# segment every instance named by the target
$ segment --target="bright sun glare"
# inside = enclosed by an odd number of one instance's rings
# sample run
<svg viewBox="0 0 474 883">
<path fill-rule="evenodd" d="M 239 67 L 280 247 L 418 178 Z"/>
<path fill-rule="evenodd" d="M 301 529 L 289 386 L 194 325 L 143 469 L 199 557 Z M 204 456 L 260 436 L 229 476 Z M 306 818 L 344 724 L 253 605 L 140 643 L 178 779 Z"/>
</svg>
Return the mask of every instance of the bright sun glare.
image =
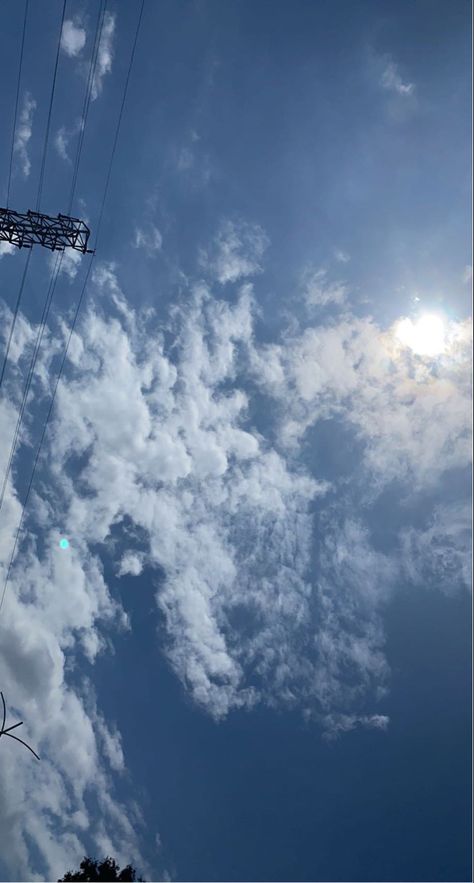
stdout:
<svg viewBox="0 0 474 883">
<path fill-rule="evenodd" d="M 435 314 L 424 314 L 418 318 L 415 322 L 408 318 L 402 319 L 398 324 L 396 331 L 397 338 L 406 346 L 410 348 L 416 353 L 420 355 L 434 356 L 439 354 L 445 350 L 445 324 L 440 316 Z"/>
</svg>

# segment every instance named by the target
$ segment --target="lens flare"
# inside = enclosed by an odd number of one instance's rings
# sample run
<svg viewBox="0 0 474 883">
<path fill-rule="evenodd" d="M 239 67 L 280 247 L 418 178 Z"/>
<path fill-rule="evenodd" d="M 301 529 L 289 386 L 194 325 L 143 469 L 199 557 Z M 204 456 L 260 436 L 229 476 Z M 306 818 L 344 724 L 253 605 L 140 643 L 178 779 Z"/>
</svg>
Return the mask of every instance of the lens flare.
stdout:
<svg viewBox="0 0 474 883">
<path fill-rule="evenodd" d="M 61 538 L 59 545 L 61 549 L 67 549 L 69 546 L 69 541 L 65 538 Z"/>
<path fill-rule="evenodd" d="M 398 324 L 396 330 L 396 336 L 401 343 L 413 350 L 416 354 L 430 356 L 434 356 L 443 352 L 446 346 L 445 339 L 446 332 L 444 320 L 438 315 L 434 314 L 424 314 L 418 318 L 415 322 L 408 318 L 402 319 Z"/>
</svg>

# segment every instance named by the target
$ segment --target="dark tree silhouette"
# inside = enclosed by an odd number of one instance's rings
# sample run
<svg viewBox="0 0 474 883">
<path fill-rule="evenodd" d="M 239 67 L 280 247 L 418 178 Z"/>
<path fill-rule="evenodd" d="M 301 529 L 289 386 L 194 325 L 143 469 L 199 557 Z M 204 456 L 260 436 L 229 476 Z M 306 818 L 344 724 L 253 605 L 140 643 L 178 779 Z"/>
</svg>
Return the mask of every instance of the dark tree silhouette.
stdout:
<svg viewBox="0 0 474 883">
<path fill-rule="evenodd" d="M 75 872 L 68 871 L 57 883 L 63 883 L 63 881 L 87 881 L 91 883 L 99 883 L 99 881 L 122 881 L 122 883 L 132 883 L 137 880 L 135 870 L 131 865 L 127 865 L 121 871 L 115 860 L 108 856 L 101 862 L 97 861 L 85 856 L 80 865 L 80 870 Z M 142 877 L 137 879 L 142 882 Z"/>
</svg>

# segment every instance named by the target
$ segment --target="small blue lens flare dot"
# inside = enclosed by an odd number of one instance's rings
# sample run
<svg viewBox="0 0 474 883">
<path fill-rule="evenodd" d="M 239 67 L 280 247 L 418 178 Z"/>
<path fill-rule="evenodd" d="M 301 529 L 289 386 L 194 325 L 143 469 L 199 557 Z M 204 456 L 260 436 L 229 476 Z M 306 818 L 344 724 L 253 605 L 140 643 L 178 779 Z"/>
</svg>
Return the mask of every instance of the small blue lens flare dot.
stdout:
<svg viewBox="0 0 474 883">
<path fill-rule="evenodd" d="M 60 548 L 63 549 L 67 549 L 69 546 L 69 542 L 66 538 L 62 538 L 59 543 Z"/>
</svg>

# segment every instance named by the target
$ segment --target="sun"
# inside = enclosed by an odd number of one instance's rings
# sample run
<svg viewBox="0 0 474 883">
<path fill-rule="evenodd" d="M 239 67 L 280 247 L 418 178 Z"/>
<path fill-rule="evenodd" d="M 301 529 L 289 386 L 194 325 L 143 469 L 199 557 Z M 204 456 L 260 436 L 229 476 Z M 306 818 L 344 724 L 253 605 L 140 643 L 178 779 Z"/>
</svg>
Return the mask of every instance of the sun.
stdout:
<svg viewBox="0 0 474 883">
<path fill-rule="evenodd" d="M 437 314 L 426 313 L 421 315 L 415 322 L 408 318 L 401 319 L 396 328 L 396 336 L 400 342 L 411 349 L 415 353 L 420 355 L 433 356 L 438 355 L 444 351 L 446 346 L 446 328 L 443 319 Z"/>
</svg>

